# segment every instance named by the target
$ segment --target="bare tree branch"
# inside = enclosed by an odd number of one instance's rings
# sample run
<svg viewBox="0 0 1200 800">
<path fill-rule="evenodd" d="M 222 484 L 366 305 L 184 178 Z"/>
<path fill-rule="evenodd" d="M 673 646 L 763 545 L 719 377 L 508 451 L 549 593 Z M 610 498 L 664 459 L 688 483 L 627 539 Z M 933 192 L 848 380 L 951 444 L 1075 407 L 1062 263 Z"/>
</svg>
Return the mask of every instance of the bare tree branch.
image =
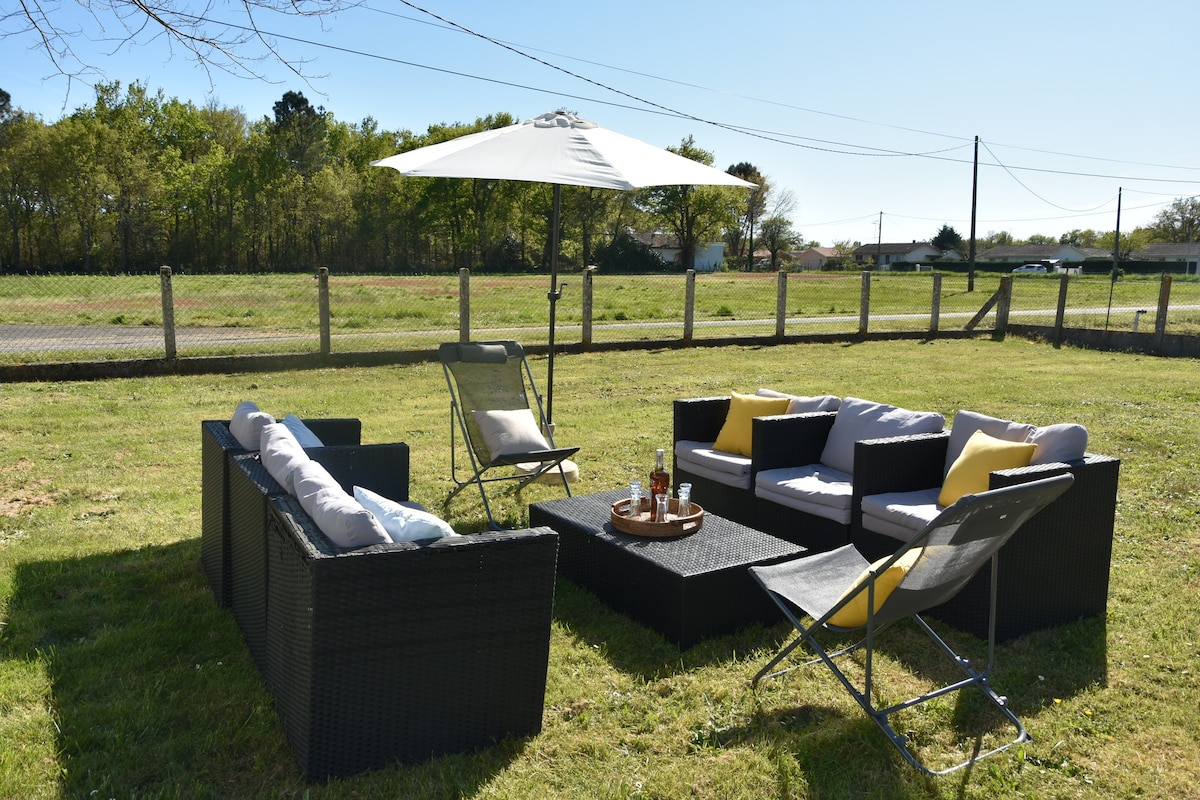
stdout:
<svg viewBox="0 0 1200 800">
<path fill-rule="evenodd" d="M 304 73 L 309 60 L 283 52 L 270 31 L 270 17 L 291 16 L 325 18 L 358 4 L 360 0 L 239 0 L 235 3 L 219 3 L 214 0 L 73 0 L 86 14 L 83 22 L 69 23 L 70 11 L 62 8 L 72 0 L 18 0 L 14 8 L 0 0 L 0 40 L 29 37 L 35 40 L 32 49 L 42 51 L 57 73 L 89 84 L 105 77 L 104 70 L 83 53 L 84 42 L 103 45 L 109 54 L 157 43 L 164 44 L 173 58 L 176 46 L 211 75 L 213 69 L 238 77 L 268 80 L 266 65 L 273 62 L 306 80 L 315 76 Z"/>
</svg>

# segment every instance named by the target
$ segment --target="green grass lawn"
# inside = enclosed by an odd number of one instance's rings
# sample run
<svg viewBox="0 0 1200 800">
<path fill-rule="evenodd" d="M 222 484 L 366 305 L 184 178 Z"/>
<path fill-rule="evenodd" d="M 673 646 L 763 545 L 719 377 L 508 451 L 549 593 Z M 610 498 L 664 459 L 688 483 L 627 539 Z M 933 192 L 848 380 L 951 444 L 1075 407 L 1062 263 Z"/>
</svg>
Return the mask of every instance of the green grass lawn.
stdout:
<svg viewBox="0 0 1200 800">
<path fill-rule="evenodd" d="M 1200 591 L 1200 371 L 1198 362 L 1060 348 L 1011 339 L 794 345 L 560 355 L 555 362 L 555 419 L 560 443 L 581 445 L 579 493 L 613 489 L 650 470 L 655 447 L 669 447 L 672 399 L 770 387 L 805 394 L 854 395 L 952 416 L 959 407 L 1030 423 L 1081 422 L 1090 432 L 1090 450 L 1122 459 L 1108 614 L 1012 641 L 998 648 L 995 681 L 1035 739 L 947 778 L 928 779 L 908 768 L 827 671 L 812 669 L 750 689 L 749 679 L 788 636 L 783 624 L 709 640 L 683 653 L 566 582 L 558 582 L 543 732 L 532 739 L 308 788 L 301 782 L 280 723 L 231 615 L 215 606 L 200 566 L 200 420 L 229 417 L 237 401 L 250 398 L 275 415 L 360 417 L 367 442 L 406 441 L 412 446 L 413 498 L 439 510 L 450 488 L 448 395 L 439 365 L 0 386 L 0 798 L 73 798 L 633 798 L 1174 798 L 1194 796 L 1200 781 L 1200 631 L 1195 610 Z M 970 747 L 953 698 L 937 704 L 913 728 L 940 745 Z M 884 648 L 883 669 L 903 691 L 912 688 L 919 640 L 903 629 Z M 500 493 L 494 511 L 511 525 L 524 525 L 528 503 L 562 494 L 535 484 L 519 495 Z M 486 522 L 477 498 L 465 492 L 443 511 L 459 531 L 478 531 Z M 961 651 L 978 653 L 978 640 L 941 628 Z"/>
</svg>

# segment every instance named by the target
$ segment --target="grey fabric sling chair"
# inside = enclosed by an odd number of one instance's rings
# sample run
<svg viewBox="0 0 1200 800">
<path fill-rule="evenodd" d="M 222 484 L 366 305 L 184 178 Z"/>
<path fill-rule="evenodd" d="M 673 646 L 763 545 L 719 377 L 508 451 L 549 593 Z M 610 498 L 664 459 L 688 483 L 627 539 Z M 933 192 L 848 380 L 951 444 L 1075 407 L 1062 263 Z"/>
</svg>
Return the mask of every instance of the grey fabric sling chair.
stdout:
<svg viewBox="0 0 1200 800">
<path fill-rule="evenodd" d="M 1022 724 L 988 682 L 995 651 L 995 572 L 999 549 L 1024 522 L 1064 492 L 1074 480 L 1070 474 L 961 497 L 894 555 L 870 565 L 852 545 L 770 566 L 749 568 L 752 574 L 800 633 L 754 676 L 753 683 L 788 672 L 795 666 L 771 672 L 797 648 L 806 645 L 817 655 L 803 666 L 824 662 L 908 762 L 925 774 L 945 774 L 1030 739 Z M 889 715 L 971 686 L 979 690 L 1016 731 L 1016 738 L 939 770 L 926 766 L 910 746 L 907 737 L 893 730 Z M 901 703 L 882 708 L 875 707 L 874 662 L 878 635 L 895 622 L 911 618 L 965 676 Z M 993 571 L 987 661 L 981 670 L 959 655 L 920 617 L 920 612 L 949 600 L 982 568 L 990 564 Z M 865 628 L 864 639 L 831 653 L 815 639 L 818 632 L 840 634 Z M 859 687 L 834 660 L 860 650 L 864 653 Z M 800 621 L 805 614 L 813 620 L 807 627 Z"/>
<path fill-rule="evenodd" d="M 557 447 L 554 443 L 552 426 L 548 425 L 524 350 L 515 340 L 440 344 L 439 354 L 451 395 L 451 461 L 452 477 L 456 485 L 447 498 L 447 503 L 467 486 L 478 486 L 490 526 L 494 529 L 501 528 L 493 516 L 484 484 L 502 481 L 518 481 L 517 490 L 548 473 L 556 470 L 569 497 L 571 492 L 563 462 L 578 451 L 578 447 Z M 471 473 L 460 478 L 458 458 L 460 434 Z"/>
</svg>

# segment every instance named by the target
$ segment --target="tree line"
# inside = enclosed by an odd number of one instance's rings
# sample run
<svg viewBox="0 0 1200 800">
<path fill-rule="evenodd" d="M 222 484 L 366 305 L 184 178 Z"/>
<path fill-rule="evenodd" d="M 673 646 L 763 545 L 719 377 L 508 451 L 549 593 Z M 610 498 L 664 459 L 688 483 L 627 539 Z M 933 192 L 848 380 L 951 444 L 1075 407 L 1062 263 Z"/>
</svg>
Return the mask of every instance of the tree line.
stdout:
<svg viewBox="0 0 1200 800">
<path fill-rule="evenodd" d="M 323 265 L 339 273 L 457 270 L 462 267 L 503 271 L 539 269 L 549 264 L 552 186 L 512 181 L 407 178 L 369 163 L 396 153 L 520 121 L 503 112 L 479 118 L 470 124 L 433 124 L 423 133 L 382 130 L 373 118 L 347 124 L 292 90 L 275 103 L 271 115 L 252 120 L 241 110 L 169 99 L 136 83 L 98 85 L 94 102 L 50 124 L 13 106 L 10 96 L 0 89 L 0 271 L 7 273 L 77 272 L 102 274 L 156 270 L 161 264 L 186 273 L 309 271 Z M 563 186 L 560 259 L 564 265 L 598 264 L 616 269 L 685 269 L 700 243 L 726 239 L 733 254 L 748 253 L 763 230 L 770 185 L 753 165 L 742 163 L 736 169 L 762 187 L 754 192 L 726 187 L 659 187 L 639 192 Z M 664 265 L 631 234 L 636 230 L 675 234 L 684 253 L 680 264 Z M 713 158 L 689 137 L 671 151 L 710 165 Z M 773 220 L 772 243 L 787 246 L 790 227 Z"/>
</svg>

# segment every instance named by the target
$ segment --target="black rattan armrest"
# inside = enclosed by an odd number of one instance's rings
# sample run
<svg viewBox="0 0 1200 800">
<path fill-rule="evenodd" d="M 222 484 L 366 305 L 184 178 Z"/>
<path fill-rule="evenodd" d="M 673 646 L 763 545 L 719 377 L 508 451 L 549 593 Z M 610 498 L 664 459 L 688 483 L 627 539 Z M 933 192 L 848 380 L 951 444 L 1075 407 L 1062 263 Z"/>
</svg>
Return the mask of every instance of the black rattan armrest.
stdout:
<svg viewBox="0 0 1200 800">
<path fill-rule="evenodd" d="M 688 441 L 711 442 L 715 441 L 727 417 L 731 401 L 730 397 L 716 397 L 676 399 L 673 404 L 673 441 Z"/>
<path fill-rule="evenodd" d="M 810 413 L 767 416 L 754 418 L 752 424 L 752 476 L 763 470 L 818 463 L 837 412 L 814 412 Z"/>
</svg>

